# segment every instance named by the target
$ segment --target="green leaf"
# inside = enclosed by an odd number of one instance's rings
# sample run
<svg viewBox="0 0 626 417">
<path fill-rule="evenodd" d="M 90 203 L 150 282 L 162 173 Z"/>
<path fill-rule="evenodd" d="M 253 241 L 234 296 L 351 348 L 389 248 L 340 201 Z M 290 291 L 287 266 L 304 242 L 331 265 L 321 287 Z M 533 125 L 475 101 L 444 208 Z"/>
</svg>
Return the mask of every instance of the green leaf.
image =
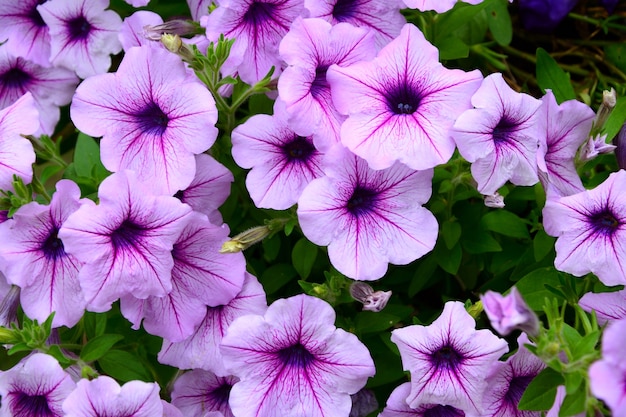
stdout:
<svg viewBox="0 0 626 417">
<path fill-rule="evenodd" d="M 468 23 L 479 13 L 485 8 L 488 2 L 484 2 L 480 4 L 473 6 L 464 3 L 458 2 L 456 6 L 451 10 L 439 16 L 439 17 L 434 28 L 434 44 L 438 44 L 438 40 L 448 37 L 450 33 L 452 33 Z"/>
<path fill-rule="evenodd" d="M 554 249 L 556 238 L 550 236 L 546 234 L 544 230 L 538 230 L 533 240 L 533 245 L 534 257 L 537 262 L 541 261 L 549 253 Z"/>
<path fill-rule="evenodd" d="M 578 331 L 573 327 L 566 323 L 563 323 L 562 328 L 562 333 L 568 346 L 576 346 L 582 339 L 582 337 Z"/>
<path fill-rule="evenodd" d="M 381 332 L 389 328 L 399 321 L 400 321 L 400 318 L 394 315 L 383 312 L 379 312 L 377 313 L 369 311 L 363 311 L 358 313 L 355 319 L 355 322 L 357 333 L 368 333 Z"/>
<path fill-rule="evenodd" d="M 508 2 L 505 0 L 496 0 L 487 6 L 486 10 L 488 18 L 488 22 L 489 28 L 494 38 L 499 45 L 509 45 L 512 39 L 513 31 L 511 19 L 508 9 Z"/>
<path fill-rule="evenodd" d="M 58 165 L 50 165 L 45 167 L 39 177 L 41 183 L 44 184 L 54 175 L 61 171 L 64 168 Z"/>
<path fill-rule="evenodd" d="M 565 383 L 566 393 L 571 394 L 579 393 L 580 392 L 579 388 L 584 379 L 584 376 L 582 372 L 574 372 L 572 373 L 564 374 L 565 378 Z"/>
<path fill-rule="evenodd" d="M 262 241 L 263 253 L 264 259 L 268 262 L 273 262 L 277 257 L 280 251 L 281 242 L 280 238 L 276 235 L 273 236 Z"/>
<path fill-rule="evenodd" d="M 543 308 L 545 297 L 552 299 L 554 296 L 552 292 L 545 288 L 545 283 L 556 287 L 560 286 L 559 273 L 554 267 L 546 267 L 534 270 L 523 277 L 515 284 L 526 302 L 530 309 L 537 311 L 541 311 Z"/>
<path fill-rule="evenodd" d="M 609 116 L 604 125 L 603 133 L 607 134 L 607 142 L 611 140 L 615 137 L 622 127 L 626 121 L 626 96 L 622 96 L 617 99 L 616 105 L 613 109 Z"/>
<path fill-rule="evenodd" d="M 550 409 L 553 406 L 556 394 L 556 390 L 559 385 L 563 385 L 564 381 L 563 376 L 550 368 L 546 368 L 536 376 L 530 383 L 526 389 L 519 402 L 518 407 L 520 410 L 541 411 Z"/>
<path fill-rule="evenodd" d="M 576 95 L 570 81 L 569 74 L 560 68 L 557 62 L 542 48 L 538 48 L 536 52 L 537 63 L 536 64 L 536 76 L 538 84 L 545 94 L 546 89 L 551 89 L 556 99 L 559 104 L 566 100 L 575 99 Z"/>
<path fill-rule="evenodd" d="M 444 244 L 438 243 L 435 248 L 433 254 L 437 260 L 437 264 L 445 271 L 453 275 L 456 275 L 460 266 L 462 258 L 462 251 L 460 245 L 455 245 L 452 250 L 447 250 Z"/>
<path fill-rule="evenodd" d="M 437 268 L 437 263 L 435 259 L 432 254 L 422 259 L 413 276 L 408 289 L 408 293 L 410 297 L 414 297 L 421 289 L 425 288 L 431 279 L 433 274 Z"/>
<path fill-rule="evenodd" d="M 292 262 L 293 266 L 301 277 L 306 280 L 309 275 L 317 257 L 318 247 L 305 238 L 301 238 L 294 246 L 292 253 Z"/>
<path fill-rule="evenodd" d="M 107 315 L 102 313 L 86 312 L 83 317 L 83 321 L 88 338 L 92 339 L 105 333 L 107 322 Z"/>
<path fill-rule="evenodd" d="M 123 335 L 113 334 L 105 334 L 96 337 L 88 341 L 81 350 L 80 358 L 86 362 L 92 362 L 98 360 L 118 342 L 123 339 Z"/>
<path fill-rule="evenodd" d="M 72 364 L 72 360 L 71 360 L 65 356 L 65 355 L 61 349 L 58 345 L 51 345 L 46 353 L 52 356 L 58 361 L 61 366 L 66 367 Z"/>
<path fill-rule="evenodd" d="M 515 214 L 506 210 L 494 210 L 496 211 L 491 211 L 484 215 L 481 220 L 481 224 L 488 230 L 507 236 L 516 238 L 529 239 L 530 237 L 527 225 L 525 221 Z"/>
<path fill-rule="evenodd" d="M 584 412 L 586 408 L 586 401 L 587 397 L 585 394 L 584 396 L 585 390 L 581 390 L 577 392 L 566 396 L 561 406 L 559 413 L 559 417 L 565 417 L 577 415 Z"/>
<path fill-rule="evenodd" d="M 465 58 L 469 56 L 469 46 L 456 36 L 449 36 L 437 41 L 436 47 L 439 49 L 439 56 L 440 60 L 448 60 Z"/>
<path fill-rule="evenodd" d="M 125 382 L 133 380 L 151 381 L 152 379 L 150 372 L 143 364 L 139 357 L 129 352 L 118 350 L 109 350 L 103 357 L 98 360 L 98 364 L 106 374 L 120 381 Z"/>
<path fill-rule="evenodd" d="M 442 223 L 441 230 L 441 234 L 444 240 L 445 244 L 448 249 L 452 249 L 458 241 L 461 235 L 462 229 L 460 225 L 457 221 L 451 220 L 449 219 Z"/>
<path fill-rule="evenodd" d="M 76 174 L 81 177 L 92 178 L 100 181 L 108 175 L 108 171 L 103 166 L 100 159 L 100 148 L 93 138 L 82 133 L 79 133 L 75 147 L 73 163 Z"/>
<path fill-rule="evenodd" d="M 267 295 L 272 294 L 281 288 L 298 275 L 297 272 L 291 264 L 280 263 L 271 266 L 262 273 L 259 279 Z"/>
<path fill-rule="evenodd" d="M 596 351 L 596 347 L 598 343 L 601 333 L 597 330 L 590 333 L 585 336 L 575 345 L 571 347 L 571 351 L 575 361 L 587 355 L 594 354 Z"/>
<path fill-rule="evenodd" d="M 612 63 L 617 67 L 623 72 L 626 72 L 626 44 L 622 43 L 613 43 L 604 47 L 605 57 L 608 61 Z"/>
</svg>

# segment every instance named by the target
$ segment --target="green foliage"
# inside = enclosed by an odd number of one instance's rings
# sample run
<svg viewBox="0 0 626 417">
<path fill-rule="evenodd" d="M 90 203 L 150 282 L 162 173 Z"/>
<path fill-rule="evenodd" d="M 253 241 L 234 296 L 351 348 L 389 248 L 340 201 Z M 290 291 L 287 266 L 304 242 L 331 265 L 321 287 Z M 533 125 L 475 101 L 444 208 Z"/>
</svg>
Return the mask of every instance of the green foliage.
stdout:
<svg viewBox="0 0 626 417">
<path fill-rule="evenodd" d="M 575 99 L 576 95 L 571 84 L 570 77 L 566 72 L 562 70 L 558 63 L 542 48 L 537 48 L 536 55 L 537 62 L 536 65 L 536 73 L 537 81 L 544 93 L 548 89 L 552 90 L 558 104 L 566 100 Z"/>
</svg>

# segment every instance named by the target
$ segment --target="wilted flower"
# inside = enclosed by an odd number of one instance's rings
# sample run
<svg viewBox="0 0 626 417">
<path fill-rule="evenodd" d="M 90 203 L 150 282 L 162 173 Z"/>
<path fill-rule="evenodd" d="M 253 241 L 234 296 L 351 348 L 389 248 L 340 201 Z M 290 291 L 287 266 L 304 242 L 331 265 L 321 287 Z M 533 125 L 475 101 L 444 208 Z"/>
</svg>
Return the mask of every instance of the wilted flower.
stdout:
<svg viewBox="0 0 626 417">
<path fill-rule="evenodd" d="M 505 208 L 504 197 L 501 195 L 496 191 L 494 194 L 490 195 L 485 195 L 484 198 L 484 203 L 486 207 L 495 208 Z"/>
<path fill-rule="evenodd" d="M 594 137 L 589 137 L 586 143 L 581 147 L 579 158 L 581 162 L 585 162 L 589 161 L 593 159 L 600 154 L 604 154 L 612 152 L 616 149 L 615 145 L 606 143 L 607 134 L 601 135 L 599 134 Z"/>
<path fill-rule="evenodd" d="M 487 314 L 493 328 L 501 335 L 506 336 L 515 329 L 519 329 L 532 336 L 536 336 L 539 331 L 539 323 L 538 318 L 534 312 L 529 308 L 516 287 L 512 287 L 509 294 L 505 296 L 493 291 L 488 291 L 480 297 L 486 314 Z"/>
<path fill-rule="evenodd" d="M 350 293 L 353 298 L 363 304 L 363 310 L 377 312 L 381 311 L 386 305 L 392 294 L 392 291 L 374 291 L 370 285 L 362 282 L 353 282 L 350 287 Z"/>
</svg>

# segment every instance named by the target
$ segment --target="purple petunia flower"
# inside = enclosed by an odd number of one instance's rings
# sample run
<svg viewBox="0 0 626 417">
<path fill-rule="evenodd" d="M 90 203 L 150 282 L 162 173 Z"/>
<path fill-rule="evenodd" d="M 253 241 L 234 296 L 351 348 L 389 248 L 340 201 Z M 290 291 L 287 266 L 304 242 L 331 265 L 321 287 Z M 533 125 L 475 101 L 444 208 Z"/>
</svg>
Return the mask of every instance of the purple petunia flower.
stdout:
<svg viewBox="0 0 626 417">
<path fill-rule="evenodd" d="M 539 135 L 539 150 L 537 156 L 538 174 L 546 192 L 548 199 L 575 194 L 585 190 L 574 163 L 578 149 L 588 137 L 595 114 L 590 107 L 576 100 L 570 100 L 558 105 L 552 91 L 548 90 L 542 98 L 542 103 L 537 114 L 537 123 Z"/>
<path fill-rule="evenodd" d="M 31 92 L 35 101 L 36 106 L 39 112 L 41 126 L 36 135 L 44 133 L 51 136 L 60 118 L 60 112 L 59 107 L 69 104 L 79 80 L 73 72 L 62 68 L 45 68 L 23 58 L 10 55 L 7 49 L 3 45 L 0 49 L 0 109 L 5 108 L 16 101 L 27 92 Z"/>
<path fill-rule="evenodd" d="M 231 389 L 230 404 L 234 415 L 241 417 L 257 417 L 271 415 L 284 415 L 320 417 L 330 415 L 347 415 L 351 407 L 350 394 L 354 394 L 365 385 L 367 379 L 375 373 L 374 365 L 368 350 L 354 335 L 334 326 L 335 312 L 326 302 L 317 298 L 302 294 L 286 299 L 280 299 L 270 305 L 264 316 L 250 315 L 238 318 L 230 325 L 221 345 L 221 350 L 227 370 L 240 379 Z"/>
<path fill-rule="evenodd" d="M 136 170 L 140 180 L 152 186 L 156 192 L 170 195 L 190 185 L 196 170 L 194 154 L 205 152 L 214 142 L 217 136 L 217 111 L 211 93 L 195 79 L 188 77 L 184 64 L 178 57 L 162 49 L 144 46 L 130 49 L 126 54 L 117 72 L 91 77 L 80 85 L 72 102 L 71 113 L 72 120 L 81 131 L 93 136 L 102 136 L 101 147 L 101 158 L 105 167 L 112 172 L 128 169 Z"/>
<path fill-rule="evenodd" d="M 209 8 L 212 3 L 218 4 L 223 1 L 207 0 L 186 0 L 189 7 L 192 18 L 195 21 L 199 21 L 202 16 L 207 16 L 209 13 Z"/>
<path fill-rule="evenodd" d="M 0 409 L 0 416 L 5 417 L 60 417 L 65 416 L 62 409 L 63 402 L 74 389 L 76 385 L 68 373 L 67 374 L 53 357 L 42 353 L 36 353 L 26 358 L 9 370 L 0 373 L 0 394 L 2 398 L 2 405 Z"/>
<path fill-rule="evenodd" d="M 389 263 L 401 265 L 408 264 L 433 249 L 438 233 L 438 224 L 433 214 L 421 206 L 429 200 L 433 170 L 415 171 L 398 163 L 386 170 L 376 171 L 369 168 L 366 161 L 356 156 L 340 145 L 336 145 L 327 155 L 324 164 L 325 176 L 312 181 L 304 190 L 298 202 L 298 218 L 304 235 L 315 244 L 328 247 L 328 252 L 332 265 L 346 276 L 359 280 L 376 280 L 384 275 Z"/>
<path fill-rule="evenodd" d="M 0 264 L 8 280 L 21 288 L 21 303 L 26 315 L 42 323 L 52 312 L 56 312 L 53 322 L 53 327 L 66 326 L 71 327 L 79 321 L 83 314 L 86 303 L 77 277 L 81 264 L 75 257 L 66 253 L 62 241 L 58 238 L 58 233 L 65 220 L 83 204 L 90 208 L 95 206 L 91 200 L 80 199 L 80 190 L 76 184 L 69 180 L 60 180 L 56 186 L 56 191 L 48 207 L 35 202 L 28 203 L 17 210 L 12 219 L 0 225 L 0 235 L 4 236 L 0 243 Z"/>
<path fill-rule="evenodd" d="M 226 305 L 213 307 L 206 307 L 204 318 L 192 336 L 180 342 L 175 342 L 164 340 L 161 350 L 158 355 L 159 362 L 183 369 L 189 369 L 198 368 L 210 371 L 220 376 L 225 376 L 229 375 L 224 366 L 219 346 L 230 324 L 238 317 L 250 314 L 263 314 L 267 308 L 266 296 L 262 286 L 255 277 L 246 272 L 243 286 L 239 294 Z"/>
<path fill-rule="evenodd" d="M 155 417 L 163 415 L 163 405 L 159 396 L 159 384 L 139 381 L 130 381 L 121 386 L 113 379 L 107 376 L 101 376 L 92 380 L 82 379 L 77 383 L 77 387 L 67 398 L 63 404 L 64 417 L 89 417 L 112 416 L 137 417 Z"/>
<path fill-rule="evenodd" d="M 620 291 L 605 293 L 586 293 L 579 301 L 579 305 L 586 311 L 590 313 L 595 311 L 599 324 L 603 325 L 609 322 L 622 319 L 626 319 L 626 289 Z"/>
<path fill-rule="evenodd" d="M 376 49 L 381 48 L 399 35 L 402 27 L 407 22 L 400 12 L 400 1 L 374 0 L 305 0 L 305 6 L 310 13 L 310 17 L 323 19 L 334 25 L 343 22 L 366 29 L 375 35 Z"/>
<path fill-rule="evenodd" d="M 512 287 L 509 294 L 505 296 L 493 291 L 488 291 L 480 297 L 485 311 L 490 321 L 493 328 L 501 335 L 506 336 L 515 329 L 519 329 L 527 333 L 532 336 L 536 336 L 539 331 L 539 323 L 538 318 L 534 312 L 529 308 L 516 287 Z"/>
<path fill-rule="evenodd" d="M 478 415 L 463 411 L 449 405 L 431 404 L 421 404 L 414 408 L 409 407 L 406 401 L 410 394 L 411 388 L 411 382 L 406 382 L 397 387 L 391 394 L 383 411 L 379 415 L 379 417 L 478 417 Z"/>
<path fill-rule="evenodd" d="M 191 336 L 205 316 L 205 307 L 227 304 L 240 292 L 244 281 L 245 267 L 245 260 L 242 253 L 221 254 L 219 251 L 223 243 L 228 240 L 229 227 L 221 227 L 211 224 L 203 214 L 191 213 L 188 223 L 173 247 L 172 254 L 174 261 L 172 272 L 172 291 L 165 296 L 157 297 L 153 296 L 143 300 L 135 298 L 131 293 L 121 298 L 121 313 L 138 329 L 141 322 L 148 333 L 160 336 L 174 342 L 179 342 Z"/>
<path fill-rule="evenodd" d="M 359 63 L 345 67 L 331 66 L 327 73 L 327 79 L 331 87 L 333 101 L 339 112 L 349 116 L 341 128 L 341 142 L 356 154 L 365 159 L 373 169 L 383 169 L 392 166 L 395 161 L 399 161 L 416 170 L 428 169 L 448 161 L 456 147 L 449 135 L 449 131 L 457 117 L 466 109 L 470 108 L 470 98 L 479 86 L 482 78 L 478 70 L 467 73 L 460 70 L 448 70 L 438 62 L 438 49 L 429 43 L 415 25 L 407 24 L 403 28 L 400 36 L 384 47 L 373 61 Z"/>
<path fill-rule="evenodd" d="M 537 120 L 536 113 L 542 102 L 526 94 L 515 92 L 508 86 L 500 73 L 494 73 L 485 78 L 481 86 L 471 98 L 471 102 L 474 108 L 465 111 L 458 118 L 451 133 L 462 156 L 468 161 L 472 163 L 471 172 L 478 184 L 478 191 L 485 195 L 492 195 L 509 180 L 516 185 L 532 185 L 538 182 L 536 157 L 538 146 Z"/>
<path fill-rule="evenodd" d="M 580 277 L 592 271 L 607 286 L 626 284 L 626 247 L 623 242 L 626 237 L 626 172 L 621 170 L 610 175 L 604 182 L 594 189 L 555 200 L 548 200 L 543 210 L 543 223 L 547 234 L 557 237 L 555 267 L 560 270 Z"/>
<path fill-rule="evenodd" d="M 505 340 L 499 338 L 488 330 L 475 330 L 475 320 L 465 311 L 462 303 L 449 301 L 445 304 L 442 315 L 429 326 L 413 325 L 392 331 L 391 339 L 399 348 L 404 369 L 411 372 L 411 392 L 406 401 L 410 407 L 415 408 L 422 404 L 435 404 L 448 405 L 470 413 L 477 413 L 481 416 L 483 395 L 487 386 L 485 376 L 500 356 L 508 351 L 508 346 Z"/>
<path fill-rule="evenodd" d="M 118 39 L 118 33 L 122 23 L 121 19 L 113 10 L 105 10 L 109 4 L 109 0 L 53 0 L 36 7 L 42 18 L 49 28 L 51 40 L 51 63 L 57 66 L 62 66 L 75 71 L 79 77 L 86 78 L 93 75 L 107 72 L 111 64 L 110 54 L 116 54 L 122 50 L 121 45 Z"/>
<path fill-rule="evenodd" d="M 258 114 L 253 116 L 244 123 L 235 128 L 232 133 L 232 155 L 236 163 L 244 168 L 252 168 L 246 178 L 246 186 L 252 199 L 257 207 L 284 210 L 294 205 L 298 200 L 304 188 L 314 179 L 323 175 L 321 167 L 322 154 L 315 148 L 312 138 L 297 135 L 288 125 L 285 113 L 280 111 L 273 115 Z"/>
<path fill-rule="evenodd" d="M 281 56 L 289 66 L 285 69 L 278 82 L 279 96 L 289 117 L 289 126 L 300 135 L 307 136 L 315 134 L 314 141 L 318 149 L 325 150 L 340 141 L 340 126 L 346 117 L 338 113 L 332 101 L 330 86 L 326 79 L 326 70 L 333 64 L 345 66 L 374 58 L 375 51 L 373 34 L 362 28 L 358 28 L 346 23 L 340 23 L 334 26 L 322 19 L 304 19 L 298 18 L 280 43 L 279 51 Z"/>
<path fill-rule="evenodd" d="M 131 295 L 137 298 L 146 298 L 150 296 L 165 296 L 172 290 L 171 273 L 173 267 L 172 248 L 188 221 L 191 208 L 172 196 L 153 196 L 131 171 L 121 171 L 106 178 L 99 187 L 98 195 L 100 202 L 96 207 L 82 206 L 68 218 L 61 228 L 58 235 L 63 242 L 66 252 L 74 256 L 85 264 L 81 269 L 78 277 L 88 303 L 87 310 L 101 312 L 109 310 L 111 303 L 124 295 Z"/>
<path fill-rule="evenodd" d="M 50 67 L 50 36 L 48 27 L 40 15 L 37 7 L 47 0 L 0 0 L 0 41 L 8 40 L 3 46 L 12 56 L 22 57 L 41 66 Z"/>
<path fill-rule="evenodd" d="M 418 9 L 421 11 L 433 10 L 439 13 L 443 13 L 451 10 L 458 1 L 474 5 L 481 3 L 484 0 L 403 0 L 408 8 Z M 511 2 L 513 0 L 508 0 Z"/>
<path fill-rule="evenodd" d="M 125 52 L 126 51 L 133 47 L 147 45 L 158 45 L 158 43 L 153 40 L 148 39 L 146 36 L 144 27 L 162 24 L 163 20 L 158 14 L 147 10 L 140 10 L 125 18 L 120 29 L 118 37 Z"/>
<path fill-rule="evenodd" d="M 32 165 L 37 159 L 31 142 L 22 136 L 33 134 L 39 129 L 39 115 L 32 95 L 29 91 L 7 108 L 0 110 L 0 190 L 12 190 L 13 175 L 17 175 L 27 184 L 31 182 L 33 173 Z"/>
<path fill-rule="evenodd" d="M 593 394 L 605 402 L 614 416 L 621 416 L 626 414 L 626 357 L 624 354 L 624 346 L 626 342 L 626 320 L 622 319 L 614 322 L 609 325 L 605 331 L 602 338 L 602 359 L 593 363 L 589 369 L 590 387 Z"/>
<path fill-rule="evenodd" d="M 229 398 L 232 387 L 239 379 L 231 376 L 219 377 L 211 372 L 199 369 L 196 369 L 185 373 L 178 377 L 174 383 L 172 394 L 172 403 L 180 409 L 186 417 L 203 417 L 205 412 L 218 412 L 222 413 L 223 417 L 234 417 L 229 405 Z"/>
<path fill-rule="evenodd" d="M 488 387 L 483 402 L 485 411 L 482 415 L 486 417 L 539 417 L 539 412 L 518 410 L 519 401 L 530 382 L 546 367 L 545 363 L 526 348 L 524 344 L 529 343 L 528 337 L 523 333 L 518 338 L 518 351 L 505 362 L 496 362 L 487 376 Z"/>
<path fill-rule="evenodd" d="M 558 25 L 576 5 L 579 0 L 518 0 L 520 15 L 523 24 L 526 29 L 531 31 L 550 32 L 555 29 Z"/>
<path fill-rule="evenodd" d="M 218 7 L 208 15 L 206 22 L 206 36 L 211 41 L 216 42 L 221 34 L 230 39 L 236 39 L 229 56 L 221 69 L 223 73 L 231 75 L 237 72 L 243 81 L 249 84 L 254 84 L 266 76 L 273 65 L 275 69 L 273 79 L 280 74 L 282 64 L 278 54 L 278 46 L 283 36 L 287 33 L 292 22 L 304 12 L 304 0 L 220 0 Z"/>
</svg>

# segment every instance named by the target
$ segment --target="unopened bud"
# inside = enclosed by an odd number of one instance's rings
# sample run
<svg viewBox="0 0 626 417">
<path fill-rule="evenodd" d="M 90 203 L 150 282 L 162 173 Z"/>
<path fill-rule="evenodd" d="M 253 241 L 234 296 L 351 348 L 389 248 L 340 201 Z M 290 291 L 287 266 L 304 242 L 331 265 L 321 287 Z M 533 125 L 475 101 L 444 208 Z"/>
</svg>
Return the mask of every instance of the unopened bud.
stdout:
<svg viewBox="0 0 626 417">
<path fill-rule="evenodd" d="M 392 294 L 392 291 L 383 292 L 385 291 L 374 291 L 372 287 L 367 284 L 360 282 L 354 282 L 350 287 L 350 293 L 353 298 L 363 304 L 363 310 L 377 312 L 381 311 L 386 305 Z"/>
<path fill-rule="evenodd" d="M 242 251 L 259 242 L 270 235 L 272 230 L 267 226 L 257 226 L 242 232 L 223 244 L 219 252 L 222 253 L 234 253 Z"/>
<path fill-rule="evenodd" d="M 616 92 L 612 87 L 611 90 L 603 90 L 603 99 L 601 104 L 596 114 L 593 124 L 591 135 L 595 136 L 601 132 L 603 128 L 605 123 L 616 104 Z"/>
<path fill-rule="evenodd" d="M 157 41 L 161 40 L 162 34 L 169 34 L 183 36 L 193 35 L 198 33 L 198 27 L 194 22 L 180 19 L 176 19 L 157 25 L 147 25 L 143 27 L 145 37 L 150 40 Z"/>
<path fill-rule="evenodd" d="M 167 50 L 180 56 L 184 61 L 188 62 L 192 62 L 194 58 L 193 52 L 187 45 L 183 43 L 181 38 L 177 35 L 173 34 L 166 34 L 161 35 L 160 39 L 162 44 L 166 47 Z"/>
</svg>

